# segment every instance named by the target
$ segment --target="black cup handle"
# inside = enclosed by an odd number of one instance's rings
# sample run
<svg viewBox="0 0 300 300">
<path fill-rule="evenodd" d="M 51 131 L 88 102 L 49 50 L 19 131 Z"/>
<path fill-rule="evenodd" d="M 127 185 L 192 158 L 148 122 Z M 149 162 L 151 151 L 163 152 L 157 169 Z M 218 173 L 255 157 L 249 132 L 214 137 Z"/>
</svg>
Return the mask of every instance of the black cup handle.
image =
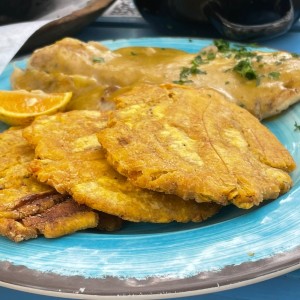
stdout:
<svg viewBox="0 0 300 300">
<path fill-rule="evenodd" d="M 285 13 L 283 17 L 273 22 L 268 22 L 263 24 L 253 25 L 247 25 L 239 24 L 229 21 L 227 17 L 222 13 L 222 10 L 218 2 L 214 0 L 208 2 L 204 9 L 204 11 L 208 19 L 221 34 L 223 36 L 229 39 L 241 41 L 253 41 L 264 40 L 276 37 L 281 35 L 285 33 L 290 29 L 294 22 L 294 9 L 293 5 L 292 0 L 288 0 L 288 5 Z"/>
</svg>

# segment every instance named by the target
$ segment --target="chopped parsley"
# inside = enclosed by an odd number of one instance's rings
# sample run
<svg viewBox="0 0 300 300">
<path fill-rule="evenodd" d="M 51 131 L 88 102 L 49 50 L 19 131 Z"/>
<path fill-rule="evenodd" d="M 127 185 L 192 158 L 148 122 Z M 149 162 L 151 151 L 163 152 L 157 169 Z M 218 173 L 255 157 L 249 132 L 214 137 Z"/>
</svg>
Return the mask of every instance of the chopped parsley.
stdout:
<svg viewBox="0 0 300 300">
<path fill-rule="evenodd" d="M 208 61 L 209 60 L 212 60 L 216 58 L 216 54 L 212 52 L 209 52 L 206 57 Z"/>
<path fill-rule="evenodd" d="M 193 81 L 189 80 L 188 81 L 188 77 L 191 73 L 190 68 L 186 67 L 183 67 L 180 73 L 179 80 L 175 81 L 172 82 L 174 83 L 183 85 L 182 84 L 188 83 Z"/>
<path fill-rule="evenodd" d="M 191 73 L 191 69 L 187 67 L 183 67 L 180 73 L 180 79 L 183 80 L 187 79 L 187 78 Z"/>
<path fill-rule="evenodd" d="M 202 70 L 197 67 L 199 66 L 193 65 L 190 69 L 190 74 L 194 74 L 193 75 L 197 74 L 201 74 L 206 75 L 207 73 L 207 72 Z"/>
<path fill-rule="evenodd" d="M 233 54 L 229 52 L 225 53 L 223 55 L 224 58 L 231 58 Z"/>
<path fill-rule="evenodd" d="M 247 50 L 247 48 L 245 47 L 241 47 L 241 48 L 236 50 L 235 58 L 238 59 L 250 57 L 254 57 L 258 55 L 255 54 L 255 52 Z"/>
<path fill-rule="evenodd" d="M 222 52 L 226 52 L 230 51 L 230 43 L 227 41 L 220 39 L 216 40 L 214 40 L 214 44 L 218 49 L 218 51 Z"/>
<path fill-rule="evenodd" d="M 191 67 L 182 67 L 179 77 L 179 80 L 173 81 L 173 83 L 180 84 L 190 83 L 194 81 L 191 80 L 187 78 L 191 75 L 202 74 L 204 75 L 208 73 L 207 72 L 200 69 L 199 70 L 199 65 L 201 65 L 207 63 L 202 57 L 201 55 L 198 55 L 194 57 L 194 58 L 191 62 Z"/>
<path fill-rule="evenodd" d="M 255 52 L 251 51 L 250 51 L 243 45 L 235 44 L 234 47 L 231 47 L 229 42 L 221 39 L 214 41 L 214 45 L 218 48 L 218 51 L 224 53 L 224 57 L 226 57 L 230 58 L 232 55 L 232 53 L 235 53 L 235 58 L 238 59 L 257 56 L 256 55 Z"/>
<path fill-rule="evenodd" d="M 198 74 L 207 74 L 207 72 L 200 69 L 200 65 L 208 64 L 219 55 L 224 58 L 231 58 L 235 60 L 234 67 L 223 71 L 225 72 L 234 71 L 247 80 L 256 81 L 256 85 L 258 86 L 263 78 L 268 78 L 276 80 L 280 78 L 280 72 L 276 71 L 271 71 L 273 72 L 263 74 L 263 68 L 266 64 L 264 60 L 264 55 L 252 50 L 248 47 L 257 47 L 257 44 L 250 44 L 246 46 L 242 44 L 235 44 L 231 45 L 228 41 L 222 39 L 218 39 L 213 42 L 215 47 L 218 49 L 217 53 L 206 50 L 202 51 L 191 61 L 189 66 L 183 67 L 179 75 L 179 80 L 172 82 L 182 84 L 187 83 L 192 81 L 190 76 Z M 287 58 L 283 57 L 279 57 L 274 63 L 274 66 L 280 66 Z M 300 58 L 300 54 L 294 53 L 290 53 L 294 57 Z M 279 54 L 275 52 L 271 54 L 276 58 Z M 229 81 L 225 81 L 225 85 L 229 85 Z M 299 129 L 300 131 L 300 124 Z"/>
<path fill-rule="evenodd" d="M 300 54 L 295 53 L 291 53 L 292 57 L 297 58 L 299 58 L 300 56 Z"/>
<path fill-rule="evenodd" d="M 258 78 L 258 76 L 256 72 L 253 68 L 251 61 L 248 59 L 243 59 L 245 60 L 241 60 L 234 66 L 233 70 L 239 74 L 243 77 L 249 80 L 257 80 Z"/>
<path fill-rule="evenodd" d="M 256 61 L 259 62 L 261 62 L 263 58 L 263 56 L 261 55 L 257 55 L 256 57 Z"/>
<path fill-rule="evenodd" d="M 278 72 L 271 72 L 268 74 L 268 78 L 269 77 L 273 79 L 279 79 L 280 75 L 280 73 Z"/>
<path fill-rule="evenodd" d="M 294 127 L 294 131 L 300 131 L 300 125 L 298 125 L 298 124 L 295 120 Z"/>
<path fill-rule="evenodd" d="M 172 82 L 174 83 L 181 84 L 190 83 L 194 81 L 188 79 L 188 78 L 190 75 L 201 74 L 206 74 L 206 72 L 201 70 L 196 66 L 198 65 L 193 64 L 192 67 L 184 67 L 182 68 L 180 73 L 179 80 L 175 81 Z"/>
<path fill-rule="evenodd" d="M 105 62 L 104 58 L 102 57 L 95 57 L 91 60 L 95 63 L 101 63 Z"/>
<path fill-rule="evenodd" d="M 197 65 L 195 66 L 207 63 L 203 60 L 203 59 L 201 55 L 197 55 L 192 61 L 192 63 L 191 61 L 192 65 Z"/>
<path fill-rule="evenodd" d="M 173 81 L 173 83 L 181 85 L 184 85 L 186 83 L 191 83 L 194 81 L 190 80 L 180 80 L 182 79 Z"/>
</svg>

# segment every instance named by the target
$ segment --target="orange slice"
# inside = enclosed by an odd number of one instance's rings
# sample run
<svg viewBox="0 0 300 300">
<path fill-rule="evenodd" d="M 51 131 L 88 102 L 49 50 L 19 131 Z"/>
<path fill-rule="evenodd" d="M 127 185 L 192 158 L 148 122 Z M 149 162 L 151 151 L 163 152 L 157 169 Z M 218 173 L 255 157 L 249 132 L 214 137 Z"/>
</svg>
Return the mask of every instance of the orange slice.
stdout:
<svg viewBox="0 0 300 300">
<path fill-rule="evenodd" d="M 36 116 L 43 115 L 50 115 L 55 113 L 59 111 L 63 111 L 70 100 L 71 100 L 72 94 L 71 92 L 61 93 L 47 93 L 38 90 L 34 91 L 17 90 L 13 91 L 0 91 L 0 120 L 10 125 L 27 125 L 31 123 Z"/>
</svg>

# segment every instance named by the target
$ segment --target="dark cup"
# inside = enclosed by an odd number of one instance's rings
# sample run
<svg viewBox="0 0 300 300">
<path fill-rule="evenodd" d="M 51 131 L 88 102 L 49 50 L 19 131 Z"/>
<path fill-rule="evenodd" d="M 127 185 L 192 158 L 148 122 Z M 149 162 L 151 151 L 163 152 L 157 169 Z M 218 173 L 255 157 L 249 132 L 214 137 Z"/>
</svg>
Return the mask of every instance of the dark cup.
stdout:
<svg viewBox="0 0 300 300">
<path fill-rule="evenodd" d="M 300 15 L 300 0 L 199 0 L 135 0 L 135 4 L 145 19 L 158 28 L 164 25 L 169 26 L 189 28 L 192 30 L 206 23 L 212 24 L 219 32 L 223 36 L 230 39 L 244 41 L 259 40 L 273 38 L 287 32 L 298 19 Z"/>
<path fill-rule="evenodd" d="M 55 8 L 55 1 L 49 0 L 0 0 L 0 25 L 26 21 L 33 20 L 43 15 L 47 11 L 51 11 L 51 9 Z"/>
<path fill-rule="evenodd" d="M 0 24 L 4 24 L 22 21 L 22 20 L 26 20 L 26 18 L 31 8 L 32 1 L 30 0 L 1 0 L 0 3 Z"/>
</svg>

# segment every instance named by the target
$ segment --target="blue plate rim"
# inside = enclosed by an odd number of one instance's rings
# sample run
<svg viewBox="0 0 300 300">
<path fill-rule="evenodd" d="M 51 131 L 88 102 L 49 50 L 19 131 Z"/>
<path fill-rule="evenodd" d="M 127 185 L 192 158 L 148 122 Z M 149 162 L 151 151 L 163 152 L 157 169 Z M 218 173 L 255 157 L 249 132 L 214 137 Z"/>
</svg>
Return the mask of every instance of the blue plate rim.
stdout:
<svg viewBox="0 0 300 300">
<path fill-rule="evenodd" d="M 282 251 L 278 251 L 274 253 L 269 253 L 262 258 L 256 257 L 256 253 L 249 251 L 242 262 L 235 264 L 230 263 L 220 270 L 213 270 L 202 272 L 197 272 L 192 276 L 183 276 L 183 278 L 168 279 L 163 276 L 148 276 L 137 278 L 126 276 L 123 278 L 117 276 L 97 278 L 87 278 L 86 276 L 57 274 L 33 269 L 26 265 L 7 260 L 1 261 L 1 249 L 0 252 L 0 265 L 2 265 L 0 273 L 0 285 L 17 289 L 41 294 L 84 299 L 91 299 L 91 297 L 112 297 L 118 296 L 139 298 L 152 297 L 150 298 L 178 297 L 208 293 L 241 286 L 271 278 L 288 272 L 297 269 L 300 263 L 300 243 L 296 242 L 299 244 L 287 250 L 283 246 Z M 165 38 L 146 38 L 111 40 L 100 41 L 111 48 L 116 47 L 123 43 L 125 46 L 138 44 L 152 46 L 156 43 L 165 45 L 170 43 L 170 47 L 177 43 L 193 44 L 193 48 L 202 43 L 211 43 L 212 39 L 170 38 Z M 272 202 L 273 209 L 277 210 L 291 201 L 290 196 L 294 197 L 300 193 L 299 187 L 298 174 L 297 175 L 297 183 L 292 192 Z M 294 109 L 300 110 L 299 104 L 295 106 L 284 113 L 284 118 L 288 119 L 290 113 L 295 119 Z M 81 289 L 78 289 L 78 279 L 81 284 L 86 285 L 90 280 L 94 287 Z M 108 289 L 103 295 L 103 286 L 113 283 L 115 284 L 115 289 Z M 4 77 L 12 71 L 12 64 L 4 72 Z M 272 128 L 277 119 L 265 123 Z M 32 284 L 32 278 L 39 278 L 39 284 Z M 257 49 L 265 51 L 275 51 L 272 49 L 263 47 Z M 45 276 L 45 280 L 52 280 L 51 284 L 45 282 L 41 285 L 44 280 L 40 278 Z M 60 287 L 54 285 L 64 282 L 68 284 Z M 251 217 L 243 216 L 244 221 L 250 221 Z M 239 216 L 231 222 L 238 224 Z M 25 273 L 26 281 L 19 280 Z M 188 233 L 197 232 L 197 229 L 191 229 Z M 262 210 L 268 211 L 268 205 L 262 208 Z M 71 282 L 75 282 L 76 286 L 70 286 Z M 10 241 L 5 241 L 5 245 L 9 245 Z M 97 290 L 96 285 L 100 286 L 100 290 Z M 299 157 L 296 149 L 295 156 Z M 25 63 L 22 59 L 20 63 Z M 294 132 L 292 138 L 296 136 Z M 300 222 L 295 224 L 300 226 Z M 171 233 L 166 233 L 166 235 L 171 235 Z M 292 125 L 289 121 L 288 126 Z M 27 245 L 30 241 L 23 244 Z"/>
</svg>

